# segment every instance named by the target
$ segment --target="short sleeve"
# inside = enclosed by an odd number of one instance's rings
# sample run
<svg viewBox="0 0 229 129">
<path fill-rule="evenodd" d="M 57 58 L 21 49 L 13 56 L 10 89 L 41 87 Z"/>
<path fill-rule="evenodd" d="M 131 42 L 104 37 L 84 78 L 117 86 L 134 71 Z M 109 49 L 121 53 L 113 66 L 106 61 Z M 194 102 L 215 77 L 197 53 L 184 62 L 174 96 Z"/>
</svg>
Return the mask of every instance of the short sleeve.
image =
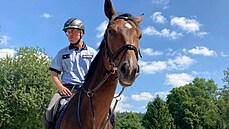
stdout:
<svg viewBox="0 0 229 129">
<path fill-rule="evenodd" d="M 62 70 L 63 72 L 62 67 L 62 55 L 60 51 L 59 51 L 53 60 L 51 64 L 49 69 L 52 71 L 56 71 L 57 73 L 61 73 Z"/>
</svg>

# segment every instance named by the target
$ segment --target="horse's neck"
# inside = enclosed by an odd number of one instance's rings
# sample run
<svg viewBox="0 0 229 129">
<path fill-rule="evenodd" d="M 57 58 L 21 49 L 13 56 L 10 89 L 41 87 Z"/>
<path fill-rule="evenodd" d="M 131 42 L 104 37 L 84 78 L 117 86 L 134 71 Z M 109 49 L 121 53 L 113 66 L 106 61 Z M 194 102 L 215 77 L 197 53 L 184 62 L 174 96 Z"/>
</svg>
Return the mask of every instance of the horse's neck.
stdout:
<svg viewBox="0 0 229 129">
<path fill-rule="evenodd" d="M 105 75 L 106 77 L 109 72 L 105 67 L 105 63 L 109 63 L 104 61 L 108 61 L 105 55 L 102 54 L 104 53 L 101 49 L 95 59 L 96 60 L 94 63 L 94 60 L 90 68 L 89 73 L 90 71 L 90 76 L 87 76 L 86 81 L 84 86 L 86 90 L 91 89 L 89 90 L 97 89 L 94 94 L 96 97 L 97 98 L 104 99 L 105 98 L 110 99 L 110 101 L 111 101 L 115 92 L 117 84 L 117 75 L 115 74 L 111 74 L 106 80 Z M 92 70 L 91 68 L 92 66 L 93 68 Z M 100 83 L 103 82 L 105 83 Z M 99 99 L 95 99 L 97 100 Z"/>
<path fill-rule="evenodd" d="M 88 89 L 92 90 L 99 87 L 99 88 L 95 93 L 95 95 L 99 93 L 96 92 L 104 92 L 111 93 L 107 95 L 115 94 L 114 93 L 116 89 L 117 83 L 117 81 L 116 74 L 112 74 L 107 78 L 104 77 L 109 73 L 108 71 L 105 67 L 104 65 L 104 61 L 103 58 L 99 58 L 99 59 L 96 63 L 95 65 L 94 63 L 94 68 L 93 75 L 91 75 L 89 79 L 86 81 L 85 86 L 86 90 Z M 101 55 L 96 55 L 101 57 L 103 56 Z M 101 87 L 98 85 L 102 84 Z M 104 83 L 100 83 L 102 82 L 104 81 Z"/>
<path fill-rule="evenodd" d="M 100 59 L 95 63 L 97 64 L 93 64 L 94 68 L 93 75 L 90 76 L 86 82 L 84 86 L 85 88 L 85 90 L 92 90 L 98 86 L 103 80 L 104 82 L 95 92 L 94 92 L 92 97 L 93 109 L 95 113 L 95 115 L 97 126 L 101 126 L 105 124 L 105 120 L 107 119 L 109 109 L 115 92 L 117 85 L 117 78 L 116 74 L 112 74 L 104 81 L 104 77 L 105 77 L 108 71 L 106 70 L 104 66 L 104 62 L 102 58 L 98 58 Z M 82 105 L 82 109 L 81 109 L 83 116 L 86 116 L 91 115 L 92 111 L 87 109 L 87 107 L 91 107 L 91 104 L 87 95 L 83 95 L 86 97 L 82 100 L 87 102 Z M 89 121 L 89 125 L 85 124 L 83 124 L 88 126 L 91 125 L 91 120 L 87 117 L 83 117 L 82 120 L 83 122 Z M 103 57 L 100 55 L 99 55 L 99 56 Z"/>
</svg>

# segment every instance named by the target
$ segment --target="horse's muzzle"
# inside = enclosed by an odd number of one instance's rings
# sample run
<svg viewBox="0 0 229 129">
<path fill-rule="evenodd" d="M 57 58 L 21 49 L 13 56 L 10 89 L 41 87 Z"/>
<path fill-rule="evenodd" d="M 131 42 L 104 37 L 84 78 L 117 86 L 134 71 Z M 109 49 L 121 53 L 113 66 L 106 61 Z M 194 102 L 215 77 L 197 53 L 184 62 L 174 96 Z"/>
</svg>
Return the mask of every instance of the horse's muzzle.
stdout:
<svg viewBox="0 0 229 129">
<path fill-rule="evenodd" d="M 119 67 L 119 81 L 122 86 L 130 86 L 134 83 L 135 79 L 139 76 L 139 66 L 136 62 L 135 64 L 129 63 L 126 61 L 125 61 L 121 63 Z"/>
</svg>

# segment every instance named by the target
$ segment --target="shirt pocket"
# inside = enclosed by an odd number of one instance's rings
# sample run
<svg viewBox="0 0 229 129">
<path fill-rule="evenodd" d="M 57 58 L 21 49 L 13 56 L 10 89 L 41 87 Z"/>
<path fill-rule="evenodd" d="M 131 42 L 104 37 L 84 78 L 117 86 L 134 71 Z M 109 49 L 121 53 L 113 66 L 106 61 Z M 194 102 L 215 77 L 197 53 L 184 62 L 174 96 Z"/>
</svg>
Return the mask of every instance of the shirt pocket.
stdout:
<svg viewBox="0 0 229 129">
<path fill-rule="evenodd" d="M 68 72 L 72 71 L 72 60 L 70 58 L 67 58 L 63 59 L 63 63 L 62 61 L 63 65 L 63 70 L 64 72 Z"/>
<path fill-rule="evenodd" d="M 85 58 L 81 58 L 80 63 L 81 70 L 84 72 L 85 75 L 88 71 L 90 66 L 91 61 L 90 60 L 90 59 Z"/>
</svg>

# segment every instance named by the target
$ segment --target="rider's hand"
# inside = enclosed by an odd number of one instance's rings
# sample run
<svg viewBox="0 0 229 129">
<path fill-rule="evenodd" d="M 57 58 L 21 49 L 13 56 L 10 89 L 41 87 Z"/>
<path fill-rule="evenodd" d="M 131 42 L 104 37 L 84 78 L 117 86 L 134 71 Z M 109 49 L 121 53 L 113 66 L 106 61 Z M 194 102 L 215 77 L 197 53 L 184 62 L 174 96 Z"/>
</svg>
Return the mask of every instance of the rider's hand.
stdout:
<svg viewBox="0 0 229 129">
<path fill-rule="evenodd" d="M 71 96 L 72 95 L 71 91 L 67 88 L 63 86 L 63 87 L 60 88 L 59 91 L 62 96 Z"/>
</svg>

